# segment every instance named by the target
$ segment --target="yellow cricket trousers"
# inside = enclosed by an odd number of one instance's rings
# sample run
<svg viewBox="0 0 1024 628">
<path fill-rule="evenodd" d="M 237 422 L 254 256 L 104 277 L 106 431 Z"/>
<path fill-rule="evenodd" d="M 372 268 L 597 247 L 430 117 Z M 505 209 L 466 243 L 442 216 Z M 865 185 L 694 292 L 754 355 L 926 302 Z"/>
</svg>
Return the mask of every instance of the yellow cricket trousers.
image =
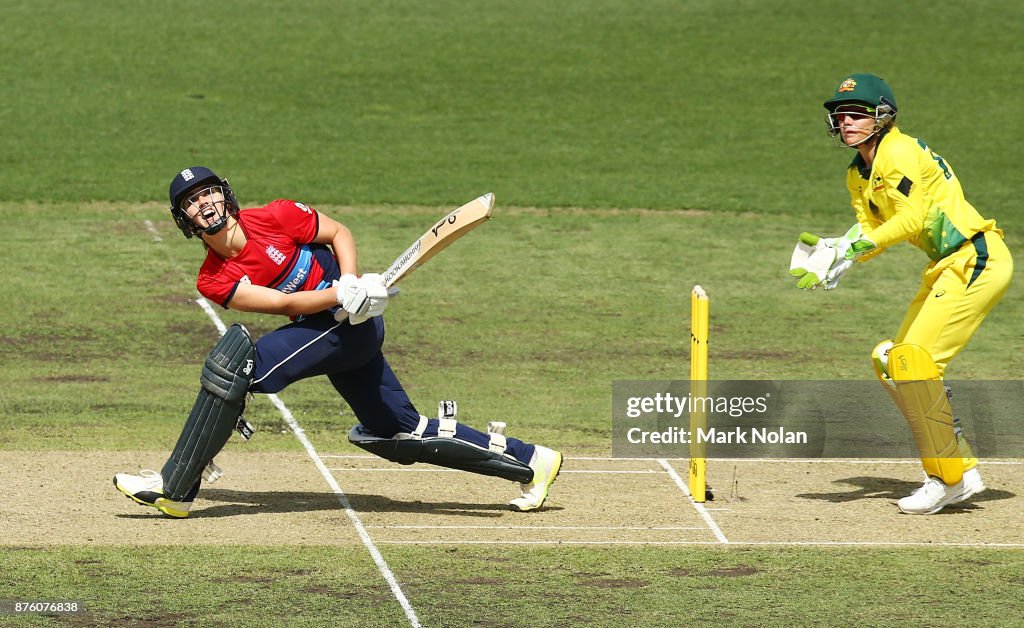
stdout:
<svg viewBox="0 0 1024 628">
<path fill-rule="evenodd" d="M 907 343 L 919 345 L 929 352 L 942 376 L 949 361 L 961 351 L 989 312 L 1005 294 L 1012 276 L 1013 260 L 999 232 L 990 231 L 977 234 L 957 251 L 943 259 L 929 264 L 923 272 L 922 285 L 912 301 L 895 340 L 896 344 Z"/>
</svg>

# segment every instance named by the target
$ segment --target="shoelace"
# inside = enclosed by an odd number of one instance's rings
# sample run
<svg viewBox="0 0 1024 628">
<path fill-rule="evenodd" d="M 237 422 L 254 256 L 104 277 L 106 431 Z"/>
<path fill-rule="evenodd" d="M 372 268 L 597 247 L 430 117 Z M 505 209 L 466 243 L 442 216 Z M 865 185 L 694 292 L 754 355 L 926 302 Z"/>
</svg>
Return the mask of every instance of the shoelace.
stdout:
<svg viewBox="0 0 1024 628">
<path fill-rule="evenodd" d="M 142 469 L 139 475 L 144 479 L 148 486 L 155 486 L 157 485 L 162 486 L 163 480 L 159 472 L 149 469 Z"/>
</svg>

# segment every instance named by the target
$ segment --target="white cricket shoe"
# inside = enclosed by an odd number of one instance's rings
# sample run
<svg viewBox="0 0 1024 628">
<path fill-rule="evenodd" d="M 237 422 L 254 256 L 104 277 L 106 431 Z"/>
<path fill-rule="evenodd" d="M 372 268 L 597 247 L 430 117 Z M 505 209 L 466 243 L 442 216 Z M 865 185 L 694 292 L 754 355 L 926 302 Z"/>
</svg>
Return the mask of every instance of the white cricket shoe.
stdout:
<svg viewBox="0 0 1024 628">
<path fill-rule="evenodd" d="M 560 452 L 536 444 L 534 453 L 529 464 L 534 473 L 532 481 L 528 484 L 521 484 L 521 496 L 509 502 L 513 511 L 524 512 L 539 509 L 543 504 L 548 494 L 550 487 L 558 476 L 562 463 L 562 456 Z"/>
<path fill-rule="evenodd" d="M 938 478 L 929 476 L 921 487 L 916 490 L 909 496 L 898 500 L 899 509 L 905 514 L 933 514 L 950 504 L 960 501 L 964 498 L 965 490 L 965 484 L 963 480 L 952 486 L 947 485 Z"/>
<path fill-rule="evenodd" d="M 142 470 L 139 475 L 123 473 L 116 474 L 113 479 L 115 487 L 138 504 L 154 507 L 166 515 L 176 518 L 183 518 L 187 517 L 199 488 L 199 483 L 190 491 L 183 501 L 175 501 L 165 497 L 163 491 L 163 480 L 159 472 L 151 470 Z"/>
<path fill-rule="evenodd" d="M 976 466 L 975 468 L 963 472 L 963 476 L 964 494 L 953 503 L 960 503 L 975 495 L 984 491 L 986 487 Z"/>
</svg>

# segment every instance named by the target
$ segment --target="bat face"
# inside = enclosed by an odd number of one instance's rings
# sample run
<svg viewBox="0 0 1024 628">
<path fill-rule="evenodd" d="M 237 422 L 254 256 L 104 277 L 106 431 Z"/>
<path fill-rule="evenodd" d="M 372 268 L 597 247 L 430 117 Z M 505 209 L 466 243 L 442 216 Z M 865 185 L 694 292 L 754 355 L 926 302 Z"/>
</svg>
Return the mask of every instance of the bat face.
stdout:
<svg viewBox="0 0 1024 628">
<path fill-rule="evenodd" d="M 449 213 L 434 225 L 398 257 L 383 275 L 385 284 L 390 287 L 395 284 L 467 232 L 489 219 L 494 205 L 494 193 L 487 193 Z"/>
</svg>

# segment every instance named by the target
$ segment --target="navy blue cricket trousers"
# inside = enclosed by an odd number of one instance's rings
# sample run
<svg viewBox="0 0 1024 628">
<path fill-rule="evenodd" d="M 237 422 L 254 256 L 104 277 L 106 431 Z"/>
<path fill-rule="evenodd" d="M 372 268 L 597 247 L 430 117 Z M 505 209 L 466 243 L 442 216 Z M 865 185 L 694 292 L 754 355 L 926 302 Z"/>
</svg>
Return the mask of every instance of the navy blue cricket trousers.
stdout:
<svg viewBox="0 0 1024 628">
<path fill-rule="evenodd" d="M 336 321 L 328 310 L 281 327 L 259 338 L 255 345 L 255 369 L 250 391 L 257 393 L 277 393 L 293 382 L 324 374 L 349 405 L 362 425 L 378 436 L 388 438 L 399 432 L 413 432 L 419 423 L 420 416 L 380 350 L 385 336 L 383 317 L 375 317 L 359 325 Z M 507 453 L 526 465 L 534 453 L 534 445 L 507 436 Z M 459 422 L 455 437 L 486 449 L 489 443 L 489 435 Z M 437 436 L 438 419 L 430 419 L 423 437 Z"/>
</svg>

